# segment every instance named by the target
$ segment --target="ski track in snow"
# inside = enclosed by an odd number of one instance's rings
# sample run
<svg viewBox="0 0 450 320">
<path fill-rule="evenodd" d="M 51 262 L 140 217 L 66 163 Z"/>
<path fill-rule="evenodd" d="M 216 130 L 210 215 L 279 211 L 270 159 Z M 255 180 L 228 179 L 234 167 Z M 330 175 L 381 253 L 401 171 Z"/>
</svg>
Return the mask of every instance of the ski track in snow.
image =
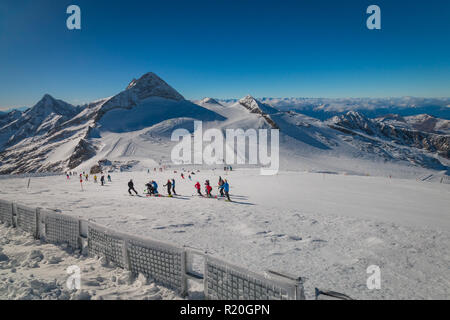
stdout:
<svg viewBox="0 0 450 320">
<path fill-rule="evenodd" d="M 103 187 L 91 181 L 84 183 L 84 193 L 80 188 L 79 180 L 74 176 L 69 182 L 63 176 L 31 178 L 30 190 L 26 189 L 27 179 L 15 179 L 3 180 L 0 186 L 0 198 L 28 205 L 60 210 L 65 213 L 90 219 L 115 230 L 206 250 L 211 254 L 254 271 L 274 270 L 287 272 L 306 278 L 305 287 L 307 298 L 313 298 L 314 287 L 342 292 L 356 299 L 450 299 L 450 279 L 448 272 L 450 257 L 448 246 L 450 242 L 450 189 L 449 185 L 381 177 L 348 176 L 300 172 L 280 172 L 279 176 L 269 177 L 259 176 L 259 170 L 247 169 L 231 172 L 223 177 L 229 179 L 233 203 L 195 196 L 194 182 L 210 179 L 213 186 L 217 183 L 219 171 L 203 171 L 193 176 L 193 181 L 180 179 L 180 172 L 149 173 L 145 172 L 112 173 L 113 182 Z M 158 181 L 160 192 L 164 194 L 167 190 L 161 186 L 172 176 L 177 180 L 176 191 L 183 196 L 178 198 L 130 197 L 127 193 L 127 182 L 132 178 L 138 191 L 142 192 L 147 181 L 152 178 Z M 366 284 L 368 276 L 366 269 L 371 265 L 378 265 L 381 269 L 382 290 L 368 290 Z"/>
</svg>

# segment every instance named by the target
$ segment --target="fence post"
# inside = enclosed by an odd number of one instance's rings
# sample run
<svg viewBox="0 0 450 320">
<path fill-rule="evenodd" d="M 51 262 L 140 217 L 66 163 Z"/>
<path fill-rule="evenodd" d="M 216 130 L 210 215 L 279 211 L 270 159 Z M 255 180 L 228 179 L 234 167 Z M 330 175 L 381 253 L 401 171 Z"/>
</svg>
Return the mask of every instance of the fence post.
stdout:
<svg viewBox="0 0 450 320">
<path fill-rule="evenodd" d="M 203 284 L 204 288 L 204 293 L 205 301 L 207 298 L 209 293 L 208 292 L 208 268 L 207 255 L 208 255 L 207 251 L 205 251 L 204 268 Z"/>
<path fill-rule="evenodd" d="M 17 208 L 16 203 L 13 202 L 12 205 L 12 223 L 13 223 L 12 227 L 16 228 L 17 226 Z"/>
<path fill-rule="evenodd" d="M 79 232 L 78 243 L 82 254 L 86 253 L 86 252 L 88 245 L 87 243 L 88 239 L 88 222 L 82 219 L 79 219 Z"/>
<path fill-rule="evenodd" d="M 304 291 L 304 282 L 303 278 L 299 277 L 297 280 L 296 301 L 297 300 L 306 300 L 305 294 Z"/>
<path fill-rule="evenodd" d="M 187 275 L 186 274 L 187 270 L 186 266 L 187 262 L 187 253 L 185 249 L 183 247 L 182 255 L 181 264 L 184 265 L 184 273 L 183 278 L 182 291 L 180 294 L 183 298 L 188 296 L 189 292 L 188 281 Z"/>
<path fill-rule="evenodd" d="M 45 218 L 41 213 L 41 208 L 37 207 L 39 208 L 36 208 L 36 217 L 37 221 L 36 226 L 37 230 L 36 234 L 38 235 L 36 237 L 39 239 L 45 239 L 46 234 L 45 233 L 45 221 L 41 220 Z"/>
<path fill-rule="evenodd" d="M 40 226 L 39 228 L 40 222 L 40 208 L 36 208 L 35 211 L 35 226 L 34 235 L 35 239 L 39 239 L 40 235 L 39 233 L 40 231 Z"/>
<path fill-rule="evenodd" d="M 128 253 L 129 249 L 129 240 L 126 238 L 124 238 L 124 244 L 122 252 L 124 261 L 124 266 L 126 270 L 130 270 L 131 272 L 131 261 Z"/>
<path fill-rule="evenodd" d="M 306 299 L 304 291 L 304 279 L 301 277 L 296 277 L 292 275 L 280 272 L 270 270 L 266 271 L 270 274 L 296 282 L 295 299 L 296 300 L 304 300 Z"/>
</svg>

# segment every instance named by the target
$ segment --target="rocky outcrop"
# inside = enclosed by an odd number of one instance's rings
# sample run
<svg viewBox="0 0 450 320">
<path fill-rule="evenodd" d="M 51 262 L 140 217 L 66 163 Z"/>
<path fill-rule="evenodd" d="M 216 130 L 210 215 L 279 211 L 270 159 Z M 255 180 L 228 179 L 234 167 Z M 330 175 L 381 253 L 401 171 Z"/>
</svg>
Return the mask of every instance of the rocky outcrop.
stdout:
<svg viewBox="0 0 450 320">
<path fill-rule="evenodd" d="M 267 105 L 262 104 L 252 97 L 253 96 L 248 95 L 239 101 L 239 103 L 252 113 L 259 114 L 270 125 L 272 129 L 280 129 L 278 125 L 275 122 L 270 116 L 269 113 L 275 113 L 279 111 Z"/>
<path fill-rule="evenodd" d="M 75 168 L 85 161 L 88 160 L 96 155 L 96 148 L 84 139 L 81 139 L 77 146 L 76 146 L 72 155 L 69 159 L 68 163 L 68 167 L 69 169 L 73 169 Z"/>
<path fill-rule="evenodd" d="M 102 170 L 101 166 L 97 164 L 97 165 L 92 166 L 90 170 L 90 174 L 92 175 L 94 174 L 98 174 L 102 172 Z"/>
<path fill-rule="evenodd" d="M 37 103 L 37 104 L 23 113 L 14 112 L 9 114 L 8 120 L 11 121 L 8 124 L 0 128 L 0 150 L 3 150 L 16 144 L 27 138 L 39 136 L 43 136 L 59 126 L 66 121 L 74 117 L 81 109 L 71 105 L 61 100 L 57 100 L 47 94 Z"/>
<path fill-rule="evenodd" d="M 397 126 L 389 122 L 384 121 L 385 119 L 372 120 L 367 118 L 355 111 L 351 111 L 345 115 L 333 118 L 329 126 L 335 129 L 348 134 L 357 131 L 361 132 L 370 136 L 377 137 L 393 142 L 397 144 L 416 148 L 439 154 L 441 156 L 450 159 L 450 136 L 430 133 L 416 130 L 407 126 Z"/>
</svg>

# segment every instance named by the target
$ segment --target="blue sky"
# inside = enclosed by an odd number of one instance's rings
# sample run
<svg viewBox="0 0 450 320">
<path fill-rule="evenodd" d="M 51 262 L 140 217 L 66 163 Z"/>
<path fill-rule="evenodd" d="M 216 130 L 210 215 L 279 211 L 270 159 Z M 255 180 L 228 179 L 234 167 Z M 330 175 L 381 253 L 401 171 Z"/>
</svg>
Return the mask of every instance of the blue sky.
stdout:
<svg viewBox="0 0 450 320">
<path fill-rule="evenodd" d="M 250 94 L 259 97 L 323 97 L 450 96 L 450 1 L 363 0 L 229 1 L 218 0 L 196 1 L 174 1 L 38 0 L 2 0 L 0 4 L 0 108 L 33 105 L 46 93 L 75 104 L 113 95 L 124 89 L 131 79 L 149 71 L 155 72 L 187 98 L 194 99 L 209 96 L 219 98 L 235 98 Z M 82 12 L 82 31 L 69 31 L 66 27 L 66 7 L 71 4 L 80 5 Z M 382 30 L 371 31 L 366 28 L 366 8 L 372 4 L 380 5 L 382 12 Z"/>
</svg>

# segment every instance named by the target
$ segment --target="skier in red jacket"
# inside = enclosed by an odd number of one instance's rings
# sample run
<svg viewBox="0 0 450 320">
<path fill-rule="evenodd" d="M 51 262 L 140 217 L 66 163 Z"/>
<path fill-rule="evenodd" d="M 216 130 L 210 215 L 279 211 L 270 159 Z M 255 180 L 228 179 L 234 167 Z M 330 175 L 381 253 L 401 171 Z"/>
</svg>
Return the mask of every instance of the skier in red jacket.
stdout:
<svg viewBox="0 0 450 320">
<path fill-rule="evenodd" d="M 206 188 L 207 195 L 208 197 L 212 197 L 211 193 L 212 189 L 213 188 L 209 185 L 207 185 Z"/>
<path fill-rule="evenodd" d="M 203 196 L 201 192 L 201 186 L 199 182 L 198 181 L 195 185 L 195 189 L 196 188 L 199 195 L 202 196 Z"/>
<path fill-rule="evenodd" d="M 213 196 L 211 195 L 212 187 L 210 185 L 210 184 L 209 180 L 206 180 L 205 184 L 205 188 L 207 196 L 209 197 Z"/>
</svg>

